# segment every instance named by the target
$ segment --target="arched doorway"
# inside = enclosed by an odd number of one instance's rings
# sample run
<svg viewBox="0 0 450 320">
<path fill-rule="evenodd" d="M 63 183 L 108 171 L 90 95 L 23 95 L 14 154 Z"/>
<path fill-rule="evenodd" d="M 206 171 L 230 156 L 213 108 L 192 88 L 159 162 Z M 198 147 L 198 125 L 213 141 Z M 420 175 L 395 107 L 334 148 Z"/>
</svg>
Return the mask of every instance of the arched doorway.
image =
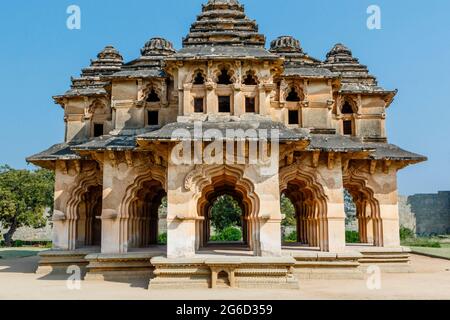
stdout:
<svg viewBox="0 0 450 320">
<path fill-rule="evenodd" d="M 299 235 L 297 214 L 297 210 L 295 206 L 289 197 L 285 193 L 281 193 L 280 204 L 281 213 L 284 217 L 283 219 L 281 228 L 282 232 L 282 243 L 299 243 Z"/>
<path fill-rule="evenodd" d="M 159 241 L 160 231 L 159 219 L 161 215 L 163 200 L 166 196 L 166 192 L 160 182 L 155 180 L 148 180 L 143 182 L 141 187 L 138 189 L 129 205 L 127 231 L 127 249 L 147 248 L 153 245 L 157 245 Z"/>
<path fill-rule="evenodd" d="M 290 201 L 294 207 L 295 211 L 297 240 L 297 243 L 313 247 L 319 247 L 321 239 L 320 232 L 320 222 L 319 199 L 315 197 L 314 193 L 307 186 L 305 182 L 300 179 L 293 179 L 288 184 L 286 189 L 283 193 Z"/>
<path fill-rule="evenodd" d="M 248 251 L 252 251 L 255 256 L 260 254 L 259 236 L 260 222 L 257 214 L 259 211 L 259 199 L 255 193 L 253 184 L 247 179 L 243 177 L 243 168 L 239 167 L 219 166 L 212 166 L 193 173 L 191 177 L 187 180 L 187 187 L 195 186 L 197 196 L 195 197 L 197 214 L 196 231 L 196 249 L 198 250 L 207 247 L 211 235 L 210 224 L 210 214 L 215 201 L 222 196 L 228 196 L 233 198 L 241 210 L 242 240 L 240 243 L 235 243 L 234 248 L 240 248 Z"/>
<path fill-rule="evenodd" d="M 204 189 L 203 195 L 200 201 L 199 212 L 203 220 L 203 222 L 200 227 L 201 242 L 198 244 L 203 248 L 213 243 L 217 246 L 218 242 L 212 241 L 212 226 L 213 210 L 218 201 L 224 197 L 231 198 L 239 208 L 240 214 L 240 226 L 242 233 L 242 241 L 234 241 L 234 245 L 244 245 L 249 247 L 250 240 L 249 229 L 251 204 L 243 189 L 238 187 L 234 178 L 233 177 L 224 175 L 213 179 L 212 184 Z M 229 241 L 225 241 L 226 245 L 230 245 Z"/>
<path fill-rule="evenodd" d="M 247 232 L 247 223 L 245 217 L 245 207 L 241 198 L 233 192 L 224 190 L 222 195 L 218 194 L 213 195 L 216 199 L 209 200 L 207 205 L 205 207 L 205 217 L 204 224 L 205 234 L 204 245 L 248 245 Z"/>
<path fill-rule="evenodd" d="M 353 240 L 352 243 L 358 242 L 361 244 L 377 245 L 380 240 L 379 232 L 381 231 L 379 226 L 378 211 L 378 204 L 371 194 L 369 190 L 355 183 L 353 183 L 346 181 L 345 187 L 349 195 L 350 195 L 355 212 L 355 228 L 358 233 L 358 241 Z"/>
<path fill-rule="evenodd" d="M 102 186 L 90 186 L 82 196 L 77 208 L 76 237 L 76 248 L 79 248 L 93 246 L 101 246 L 101 226 L 102 204 Z"/>
<path fill-rule="evenodd" d="M 280 171 L 280 192 L 288 198 L 294 207 L 295 211 L 297 238 L 297 244 L 310 247 L 318 250 L 325 251 L 329 251 L 328 217 L 327 219 L 328 205 L 328 199 L 322 186 L 318 180 L 314 168 L 304 165 L 296 164 L 282 168 Z"/>
</svg>

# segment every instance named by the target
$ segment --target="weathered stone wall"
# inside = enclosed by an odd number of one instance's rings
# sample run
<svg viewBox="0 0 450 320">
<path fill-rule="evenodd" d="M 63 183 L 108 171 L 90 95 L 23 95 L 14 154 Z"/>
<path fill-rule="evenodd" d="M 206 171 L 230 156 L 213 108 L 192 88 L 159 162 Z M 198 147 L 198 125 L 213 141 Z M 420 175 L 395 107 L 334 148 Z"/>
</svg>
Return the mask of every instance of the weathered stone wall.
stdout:
<svg viewBox="0 0 450 320">
<path fill-rule="evenodd" d="M 405 228 L 407 228 L 415 232 L 416 232 L 417 225 L 416 216 L 414 212 L 412 210 L 411 206 L 408 202 L 408 197 L 406 196 L 399 196 L 399 207 L 400 221 L 400 225 Z"/>
<path fill-rule="evenodd" d="M 38 229 L 37 229 L 26 227 L 19 228 L 16 232 L 13 237 L 14 240 L 29 241 L 51 241 L 52 237 L 52 227 L 50 223 L 48 223 L 46 227 Z M 2 235 L 8 231 L 4 229 L 3 229 L 1 225 L 0 226 L 0 232 Z"/>
<path fill-rule="evenodd" d="M 415 214 L 417 227 L 415 232 L 419 235 L 448 234 L 450 234 L 450 192 L 440 192 L 437 194 L 419 194 L 408 197 L 407 204 L 411 207 L 411 211 Z"/>
</svg>

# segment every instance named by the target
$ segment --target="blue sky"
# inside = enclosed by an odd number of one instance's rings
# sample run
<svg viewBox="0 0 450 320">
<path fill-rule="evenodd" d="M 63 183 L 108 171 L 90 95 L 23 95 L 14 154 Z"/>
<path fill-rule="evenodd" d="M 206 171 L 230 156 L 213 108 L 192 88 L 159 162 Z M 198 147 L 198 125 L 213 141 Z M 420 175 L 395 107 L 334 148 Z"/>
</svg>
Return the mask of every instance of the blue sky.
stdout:
<svg viewBox="0 0 450 320">
<path fill-rule="evenodd" d="M 399 94 L 388 112 L 388 132 L 391 143 L 428 156 L 429 162 L 407 168 L 398 175 L 401 194 L 428 193 L 450 189 L 450 22 L 448 16 L 450 1 L 444 0 L 414 1 L 398 0 L 343 0 L 339 1 L 323 0 L 308 1 L 300 0 L 242 0 L 250 17 L 258 21 L 261 32 L 267 36 L 268 43 L 279 35 L 291 34 L 301 41 L 303 49 L 316 58 L 324 59 L 327 51 L 338 41 L 348 45 L 363 64 L 367 64 L 382 86 L 389 89 L 399 89 Z M 112 44 L 129 60 L 138 57 L 140 49 L 148 39 L 154 36 L 162 36 L 172 41 L 178 49 L 205 0 L 167 0 L 163 1 L 143 0 L 90 0 L 17 0 L 0 3 L 0 18 L 1 42 L 0 49 L 1 72 L 0 83 L 2 118 L 0 146 L 0 162 L 19 168 L 27 167 L 24 158 L 64 140 L 63 110 L 52 102 L 51 96 L 62 93 L 70 86 L 70 76 L 76 76 L 105 45 Z M 382 30 L 370 30 L 366 28 L 367 7 L 372 4 L 380 6 L 382 14 Z M 81 30 L 66 29 L 67 7 L 73 4 L 80 6 L 82 14 Z"/>
</svg>

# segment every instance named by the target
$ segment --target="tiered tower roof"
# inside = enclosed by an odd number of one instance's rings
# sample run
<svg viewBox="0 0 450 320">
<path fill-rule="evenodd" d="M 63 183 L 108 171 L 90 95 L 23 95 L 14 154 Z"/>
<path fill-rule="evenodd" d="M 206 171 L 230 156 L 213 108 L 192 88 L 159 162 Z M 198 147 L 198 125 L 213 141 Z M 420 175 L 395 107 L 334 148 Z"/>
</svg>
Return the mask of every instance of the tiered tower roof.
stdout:
<svg viewBox="0 0 450 320">
<path fill-rule="evenodd" d="M 123 58 L 119 52 L 112 46 L 107 46 L 97 55 L 97 59 L 91 61 L 91 63 L 89 67 L 83 69 L 80 77 L 71 79 L 72 81 L 71 89 L 64 94 L 60 96 L 55 97 L 55 99 L 59 99 L 67 97 L 82 96 L 92 96 L 105 95 L 106 93 L 104 88 L 107 83 L 103 79 L 103 77 L 111 75 L 121 70 L 123 63 Z"/>
<path fill-rule="evenodd" d="M 357 58 L 353 57 L 352 51 L 347 47 L 340 43 L 337 43 L 328 54 L 323 66 L 333 72 L 338 74 L 341 79 L 342 83 L 341 93 L 355 93 L 378 94 L 386 94 L 386 101 L 390 104 L 397 91 L 388 91 L 378 86 L 376 78 L 370 74 L 367 66 L 361 64 Z"/>
<path fill-rule="evenodd" d="M 360 64 L 358 59 L 353 57 L 351 50 L 342 44 L 339 43 L 335 45 L 327 55 L 327 57 L 324 63 L 325 67 L 335 72 L 337 72 L 341 75 L 343 83 L 363 83 L 367 85 L 376 86 L 377 82 L 374 76 L 370 75 L 367 66 Z"/>
<path fill-rule="evenodd" d="M 265 49 L 266 39 L 264 35 L 259 33 L 259 28 L 256 22 L 247 17 L 244 6 L 236 0 L 209 0 L 207 4 L 202 6 L 202 12 L 191 26 L 189 34 L 183 40 L 183 47 L 175 56 L 176 59 L 204 58 L 212 59 L 221 58 L 253 58 L 280 59 L 276 55 L 272 54 Z"/>
<path fill-rule="evenodd" d="M 248 18 L 245 13 L 244 6 L 240 4 L 237 0 L 211 0 L 205 5 L 203 5 L 202 13 L 197 17 L 197 21 L 192 24 L 189 35 L 183 41 L 183 47 L 203 45 L 243 45 L 265 47 L 265 36 L 258 33 L 258 26 L 255 21 Z"/>
</svg>

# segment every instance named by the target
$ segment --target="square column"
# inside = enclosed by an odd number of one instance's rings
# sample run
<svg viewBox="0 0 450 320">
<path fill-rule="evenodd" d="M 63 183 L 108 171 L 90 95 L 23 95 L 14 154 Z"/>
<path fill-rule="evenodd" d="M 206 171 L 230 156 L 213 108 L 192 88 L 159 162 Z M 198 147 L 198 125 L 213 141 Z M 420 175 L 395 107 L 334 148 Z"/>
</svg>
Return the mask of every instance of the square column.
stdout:
<svg viewBox="0 0 450 320">
<path fill-rule="evenodd" d="M 167 232 L 167 254 L 168 258 L 182 258 L 195 256 L 196 250 L 197 220 L 196 203 L 193 192 L 183 192 L 184 186 L 185 178 L 194 168 L 193 166 L 183 165 L 175 165 L 169 162 L 168 175 L 168 189 L 167 194 L 168 206 L 167 221 L 168 225 Z"/>
<path fill-rule="evenodd" d="M 322 177 L 322 185 L 327 199 L 326 204 L 327 210 L 325 216 L 319 217 L 320 238 L 320 246 L 322 251 L 337 253 L 346 251 L 345 228 L 345 217 L 344 192 L 341 160 L 339 156 L 327 155 L 328 159 L 326 164 L 322 162 L 317 166 L 318 176 Z"/>
</svg>

